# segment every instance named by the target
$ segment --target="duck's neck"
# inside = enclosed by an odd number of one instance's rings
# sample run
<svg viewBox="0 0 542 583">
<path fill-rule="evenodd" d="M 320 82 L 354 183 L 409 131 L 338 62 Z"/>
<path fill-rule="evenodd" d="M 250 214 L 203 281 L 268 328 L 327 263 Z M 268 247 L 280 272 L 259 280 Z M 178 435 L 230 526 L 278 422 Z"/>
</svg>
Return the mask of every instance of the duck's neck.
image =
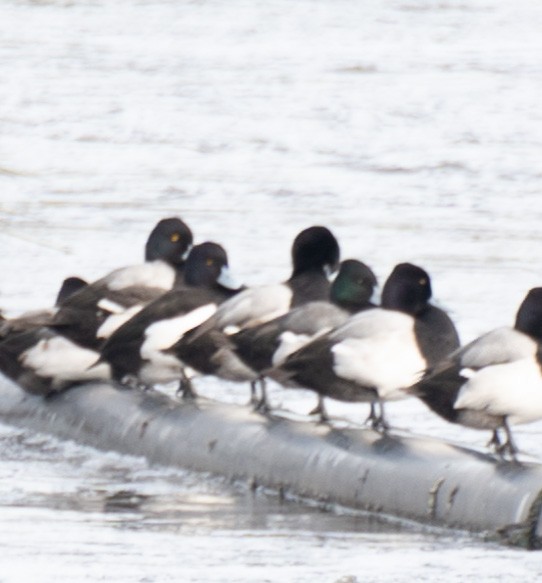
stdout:
<svg viewBox="0 0 542 583">
<path fill-rule="evenodd" d="M 287 283 L 292 290 L 293 294 L 291 305 L 293 307 L 312 301 L 328 301 L 330 294 L 330 283 L 322 269 L 315 269 L 293 274 L 290 278 Z"/>
<path fill-rule="evenodd" d="M 529 336 L 538 342 L 542 342 L 542 323 L 540 315 L 536 311 L 520 310 L 517 315 L 515 325 L 515 329 Z"/>
<path fill-rule="evenodd" d="M 174 283 L 173 288 L 177 288 L 181 287 L 185 285 L 185 265 L 184 263 L 170 267 L 174 268 L 175 275 Z"/>
</svg>

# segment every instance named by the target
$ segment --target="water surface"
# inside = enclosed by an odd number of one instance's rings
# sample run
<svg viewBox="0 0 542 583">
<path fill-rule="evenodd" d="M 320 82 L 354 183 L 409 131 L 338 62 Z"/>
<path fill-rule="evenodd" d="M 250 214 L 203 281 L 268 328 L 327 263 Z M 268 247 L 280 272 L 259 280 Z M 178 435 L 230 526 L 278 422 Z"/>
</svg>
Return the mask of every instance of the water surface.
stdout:
<svg viewBox="0 0 542 583">
<path fill-rule="evenodd" d="M 539 186 L 542 124 L 539 101 L 542 90 L 542 6 L 528 0 L 369 1 L 341 0 L 196 1 L 158 0 L 5 0 L 0 7 L 0 72 L 3 88 L 0 109 L 0 305 L 8 315 L 52 304 L 60 280 L 73 273 L 93 279 L 118 266 L 140 261 L 147 232 L 160 217 L 180 214 L 192 227 L 198 241 L 213 239 L 225 245 L 237 277 L 251 284 L 278 281 L 288 276 L 290 242 L 298 231 L 311 224 L 326 224 L 338 235 L 344 255 L 369 262 L 382 281 L 395 263 L 408 259 L 430 271 L 437 300 L 450 310 L 465 341 L 493 327 L 510 323 L 526 290 L 542 283 Z M 325 512 L 208 476 L 148 466 L 143 460 L 103 453 L 5 426 L 0 428 L 0 534 L 2 546 L 0 581 L 324 581 L 499 580 L 512 577 L 536 582 L 542 574 L 539 555 L 498 547 L 460 533 L 448 534 L 341 512 Z M 483 447 L 486 435 L 449 426 L 413 401 L 391 406 L 391 422 L 402 428 Z M 243 402 L 247 389 L 206 379 L 197 385 L 204 395 Z M 541 423 L 517 428 L 519 446 L 535 458 L 542 458 Z M 310 393 L 286 393 L 275 387 L 271 394 L 274 404 L 307 410 L 314 404 Z M 334 405 L 330 412 L 360 420 L 366 409 Z"/>
</svg>

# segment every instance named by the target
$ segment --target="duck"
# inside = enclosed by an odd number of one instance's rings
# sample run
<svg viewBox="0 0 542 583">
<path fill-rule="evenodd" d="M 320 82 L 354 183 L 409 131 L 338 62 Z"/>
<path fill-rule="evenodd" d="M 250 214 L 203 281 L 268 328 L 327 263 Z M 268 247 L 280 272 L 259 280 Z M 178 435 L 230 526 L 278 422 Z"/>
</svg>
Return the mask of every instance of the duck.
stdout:
<svg viewBox="0 0 542 583">
<path fill-rule="evenodd" d="M 374 300 L 377 279 L 372 269 L 364 263 L 355 259 L 348 259 L 341 262 L 339 270 L 331 285 L 329 301 L 313 301 L 293 308 L 284 315 L 262 324 L 242 329 L 229 337 L 235 353 L 245 364 L 260 375 L 260 382 L 263 382 L 262 371 L 278 365 L 285 360 L 287 356 L 309 342 L 317 336 L 343 324 L 351 314 L 376 307 Z M 257 410 L 269 410 L 264 391 L 260 400 L 255 403 Z M 321 412 L 318 408 L 315 413 Z"/>
<path fill-rule="evenodd" d="M 70 276 L 65 278 L 62 282 L 61 286 L 58 290 L 54 305 L 57 307 L 61 305 L 71 296 L 75 293 L 89 285 L 89 282 L 82 278 L 78 276 Z"/>
<path fill-rule="evenodd" d="M 212 329 L 232 330 L 250 327 L 268 321 L 285 313 L 291 308 L 312 301 L 329 299 L 330 287 L 329 275 L 338 269 L 340 258 L 339 242 L 327 227 L 313 226 L 301 231 L 295 238 L 292 245 L 292 258 L 293 268 L 290 278 L 284 283 L 250 287 L 221 305 L 217 312 L 197 329 L 191 336 L 191 342 Z"/>
<path fill-rule="evenodd" d="M 52 308 L 30 311 L 13 318 L 5 318 L 0 313 L 0 338 L 4 338 L 11 334 L 31 330 L 37 328 L 46 326 L 51 323 L 60 304 L 71 295 L 89 284 L 83 279 L 76 276 L 71 276 L 64 279 L 57 293 L 54 306 Z"/>
<path fill-rule="evenodd" d="M 519 306 L 513 327 L 503 326 L 490 331 L 451 353 L 426 370 L 424 376 L 408 390 L 424 402 L 430 409 L 445 420 L 471 428 L 492 431 L 492 436 L 488 444 L 503 459 L 509 456 L 512 460 L 517 461 L 518 448 L 514 441 L 510 426 L 535 421 L 542 418 L 542 356 L 541 352 L 542 332 L 542 287 L 530 289 Z M 506 439 L 502 441 L 500 431 L 504 431 Z"/>
<path fill-rule="evenodd" d="M 95 351 L 81 346 L 47 327 L 35 327 L 30 329 L 11 333 L 0 341 L 0 371 L 15 382 L 21 389 L 27 393 L 44 397 L 49 397 L 80 383 L 95 380 L 110 380 L 112 375 L 108 364 L 99 362 L 99 354 Z"/>
<path fill-rule="evenodd" d="M 238 293 L 243 288 L 230 276 L 227 253 L 222 246 L 214 242 L 204 242 L 192 248 L 185 264 L 184 285 L 167 292 L 148 304 L 139 312 L 113 332 L 101 348 L 101 361 L 110 364 L 114 380 L 146 388 L 156 384 L 181 380 L 180 390 L 185 398 L 194 397 L 193 388 L 182 361 L 163 351 L 182 338 L 187 332 L 208 319 L 216 310 L 219 304 Z"/>
<path fill-rule="evenodd" d="M 374 429 L 386 433 L 390 427 L 384 415 L 384 401 L 406 398 L 405 388 L 419 380 L 423 371 L 459 345 L 459 336 L 452 320 L 444 310 L 430 303 L 432 292 L 430 276 L 424 269 L 411 263 L 402 263 L 395 266 L 385 283 L 379 307 L 354 314 L 343 324 L 310 342 L 288 356 L 280 365 L 265 371 L 266 375 L 287 387 L 312 389 L 319 397 L 319 406 L 324 420 L 328 418 L 323 401 L 324 396 L 347 402 L 369 402 L 372 408 L 368 420 Z M 375 404 L 379 404 L 379 413 L 376 412 Z"/>
<path fill-rule="evenodd" d="M 78 344 L 96 350 L 113 331 L 139 311 L 143 306 L 176 286 L 183 284 L 185 262 L 193 243 L 193 235 L 191 230 L 183 220 L 177 217 L 169 217 L 159 221 L 150 233 L 145 246 L 145 263 L 120 268 L 62 299 L 52 321 L 49 326 Z"/>
<path fill-rule="evenodd" d="M 217 376 L 230 381 L 250 383 L 253 400 L 256 386 L 260 378 L 259 374 L 244 363 L 234 352 L 228 337 L 240 330 L 254 327 L 285 314 L 291 309 L 312 301 L 329 301 L 331 284 L 328 277 L 337 270 L 340 259 L 340 249 L 338 241 L 330 230 L 325 226 L 315 225 L 302 230 L 295 237 L 291 247 L 292 271 L 289 279 L 282 283 L 251 287 L 247 288 L 221 304 L 210 318 L 184 336 L 167 350 L 167 354 L 172 354 L 200 374 Z"/>
</svg>

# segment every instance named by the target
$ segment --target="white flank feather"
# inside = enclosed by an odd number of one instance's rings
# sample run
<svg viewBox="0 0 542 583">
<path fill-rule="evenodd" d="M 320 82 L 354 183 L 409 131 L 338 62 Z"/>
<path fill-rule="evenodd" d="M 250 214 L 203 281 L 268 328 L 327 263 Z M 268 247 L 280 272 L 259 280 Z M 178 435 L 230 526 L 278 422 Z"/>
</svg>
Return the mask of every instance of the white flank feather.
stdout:
<svg viewBox="0 0 542 583">
<path fill-rule="evenodd" d="M 238 326 L 233 325 L 229 325 L 224 328 L 223 333 L 227 335 L 233 335 L 240 331 L 242 329 Z"/>
<path fill-rule="evenodd" d="M 243 327 L 251 327 L 271 320 L 288 312 L 292 298 L 292 291 L 288 286 L 279 284 L 251 288 L 243 291 L 221 304 L 216 314 L 216 321 L 215 325 L 221 328 L 232 325 Z"/>
<path fill-rule="evenodd" d="M 284 331 L 279 338 L 280 343 L 279 346 L 272 356 L 272 362 L 273 366 L 277 366 L 283 362 L 291 354 L 306 344 L 312 338 L 308 335 L 296 334 L 290 331 Z"/>
<path fill-rule="evenodd" d="M 464 368 L 460 370 L 460 375 L 465 378 L 468 379 L 472 378 L 476 373 L 476 370 L 469 368 Z"/>
<path fill-rule="evenodd" d="M 141 350 L 141 357 L 144 359 L 152 359 L 158 351 L 164 350 L 170 347 L 182 337 L 185 333 L 201 324 L 214 314 L 217 306 L 213 303 L 202 306 L 186 314 L 172 318 L 158 321 L 150 325 L 145 332 L 145 340 L 142 345 Z"/>
<path fill-rule="evenodd" d="M 146 384 L 165 383 L 177 380 L 181 377 L 183 365 L 174 355 L 162 352 L 173 345 L 187 332 L 198 326 L 214 314 L 216 310 L 216 304 L 207 304 L 178 317 L 158 321 L 150 325 L 145 332 L 145 339 L 140 350 L 141 357 L 145 362 L 140 371 L 139 376 L 140 380 Z"/>
<path fill-rule="evenodd" d="M 402 390 L 410 386 L 420 379 L 427 364 L 417 345 L 414 333 L 414 319 L 408 315 L 393 311 L 375 309 L 355 315 L 343 326 L 329 336 L 338 341 L 331 349 L 334 356 L 334 372 L 339 376 L 369 387 L 374 387 L 382 399 L 388 400 L 402 398 L 407 396 Z"/>
<path fill-rule="evenodd" d="M 122 312 L 117 314 L 113 314 L 107 318 L 97 330 L 97 338 L 105 339 L 110 337 L 119 327 L 129 320 L 144 307 L 141 305 L 136 305 L 126 309 Z"/>
<path fill-rule="evenodd" d="M 106 279 L 108 287 L 112 290 L 121 290 L 133 286 L 138 286 L 158 288 L 168 290 L 172 288 L 174 284 L 176 275 L 174 269 L 164 261 L 156 260 L 157 261 L 148 262 L 137 265 L 122 268 L 111 273 Z"/>
<path fill-rule="evenodd" d="M 112 314 L 119 314 L 123 312 L 126 308 L 126 307 L 111 300 L 107 298 L 102 298 L 97 302 L 97 307 L 104 311 L 108 312 Z"/>
<path fill-rule="evenodd" d="M 289 355 L 298 350 L 319 336 L 329 332 L 330 328 L 323 328 L 318 333 L 313 335 L 301 334 L 296 334 L 291 331 L 286 331 L 281 334 L 279 338 L 280 344 L 278 348 L 273 354 L 272 361 L 273 366 L 278 366 L 284 362 Z"/>
<path fill-rule="evenodd" d="M 110 366 L 104 362 L 94 367 L 99 358 L 99 353 L 79 346 L 64 337 L 59 336 L 40 340 L 36 345 L 22 353 L 19 359 L 22 365 L 33 370 L 36 375 L 46 378 L 52 378 L 54 382 L 99 379 L 110 379 Z"/>
<path fill-rule="evenodd" d="M 542 379 L 540 367 L 533 358 L 525 358 L 513 362 L 489 366 L 478 371 L 464 384 L 459 393 L 454 408 L 476 410 L 483 411 L 493 415 L 506 416 L 511 424 L 515 424 L 531 422 L 542 418 Z"/>
</svg>

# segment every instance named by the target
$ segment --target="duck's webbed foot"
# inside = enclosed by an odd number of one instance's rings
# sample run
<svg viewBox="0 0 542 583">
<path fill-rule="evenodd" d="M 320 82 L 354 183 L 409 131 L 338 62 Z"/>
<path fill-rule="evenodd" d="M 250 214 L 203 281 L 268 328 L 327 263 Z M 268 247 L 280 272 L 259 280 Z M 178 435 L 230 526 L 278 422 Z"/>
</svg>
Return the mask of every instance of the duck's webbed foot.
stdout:
<svg viewBox="0 0 542 583">
<path fill-rule="evenodd" d="M 515 463 L 519 463 L 517 457 L 519 450 L 514 440 L 508 423 L 506 418 L 504 418 L 502 426 L 505 432 L 506 436 L 506 441 L 502 445 L 500 444 L 496 448 L 496 452 L 502 459 L 506 459 L 506 455 L 508 454 L 511 460 Z"/>
<path fill-rule="evenodd" d="M 176 394 L 179 397 L 184 400 L 192 400 L 197 398 L 198 396 L 193 387 L 193 384 L 191 380 L 186 374 L 183 369 L 182 374 Z"/>
<path fill-rule="evenodd" d="M 502 448 L 502 444 L 498 429 L 494 429 L 492 433 L 492 437 L 491 438 L 486 445 L 488 448 L 496 453 L 498 453 L 501 448 Z"/>
<path fill-rule="evenodd" d="M 316 406 L 309 413 L 310 416 L 318 415 L 320 423 L 330 423 L 330 417 L 326 409 L 324 401 L 324 397 L 322 395 L 318 395 L 318 402 Z"/>
<path fill-rule="evenodd" d="M 271 410 L 267 397 L 266 383 L 264 378 L 261 377 L 255 381 L 251 382 L 251 404 L 253 404 L 253 410 L 260 413 L 265 414 L 269 413 Z M 261 397 L 257 398 L 256 393 L 256 386 L 259 385 L 260 389 L 260 396 Z"/>
<path fill-rule="evenodd" d="M 258 397 L 257 393 L 257 389 L 259 382 L 260 379 L 258 379 L 250 381 L 250 396 L 249 405 L 251 405 L 255 407 L 258 403 L 260 399 Z"/>
<path fill-rule="evenodd" d="M 371 428 L 381 433 L 386 434 L 390 428 L 390 426 L 385 417 L 384 410 L 384 406 L 382 401 L 375 401 L 370 403 L 370 412 L 364 424 L 370 424 Z M 377 405 L 381 411 L 377 414 Z"/>
</svg>

